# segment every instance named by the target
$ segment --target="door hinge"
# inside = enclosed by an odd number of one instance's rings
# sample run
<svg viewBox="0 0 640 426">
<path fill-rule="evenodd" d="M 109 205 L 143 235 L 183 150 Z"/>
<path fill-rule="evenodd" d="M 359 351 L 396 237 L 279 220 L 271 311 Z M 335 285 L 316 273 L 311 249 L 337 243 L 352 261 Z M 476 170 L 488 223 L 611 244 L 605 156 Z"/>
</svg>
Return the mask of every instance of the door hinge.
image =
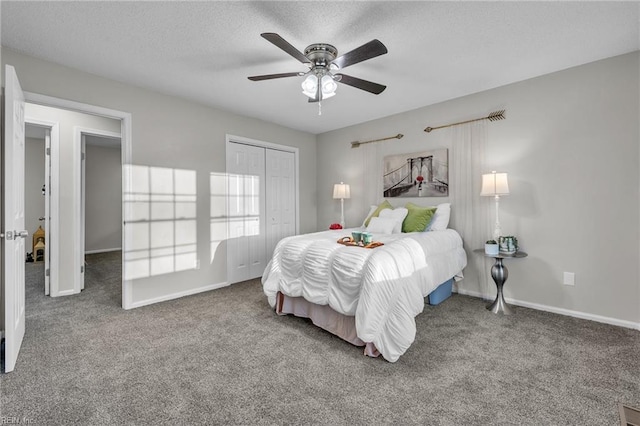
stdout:
<svg viewBox="0 0 640 426">
<path fill-rule="evenodd" d="M 81 266 L 81 273 L 84 273 L 85 271 L 85 270 L 84 266 Z"/>
<path fill-rule="evenodd" d="M 50 148 L 46 148 L 46 155 L 50 155 Z"/>
<path fill-rule="evenodd" d="M 48 276 L 46 277 L 50 276 L 50 269 L 46 269 L 45 272 L 45 276 Z"/>
</svg>

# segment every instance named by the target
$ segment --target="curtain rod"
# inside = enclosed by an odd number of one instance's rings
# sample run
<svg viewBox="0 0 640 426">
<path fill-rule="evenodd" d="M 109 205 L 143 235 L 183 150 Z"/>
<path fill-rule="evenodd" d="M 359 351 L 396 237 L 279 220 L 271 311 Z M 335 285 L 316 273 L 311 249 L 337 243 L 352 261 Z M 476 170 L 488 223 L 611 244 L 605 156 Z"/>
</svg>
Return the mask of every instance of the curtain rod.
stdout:
<svg viewBox="0 0 640 426">
<path fill-rule="evenodd" d="M 356 148 L 363 144 L 371 143 L 375 142 L 384 141 L 392 139 L 400 139 L 405 135 L 401 134 L 397 134 L 397 135 L 389 137 L 378 139 L 366 141 L 361 141 L 363 142 L 357 141 L 351 142 L 351 148 Z"/>
<path fill-rule="evenodd" d="M 428 127 L 423 130 L 426 132 L 430 132 L 433 130 L 444 128 L 467 123 L 483 120 L 487 120 L 494 121 L 502 120 L 506 118 L 504 114 L 506 110 L 501 110 L 490 113 L 488 116 L 480 118 L 459 122 L 449 124 L 435 127 Z"/>
</svg>

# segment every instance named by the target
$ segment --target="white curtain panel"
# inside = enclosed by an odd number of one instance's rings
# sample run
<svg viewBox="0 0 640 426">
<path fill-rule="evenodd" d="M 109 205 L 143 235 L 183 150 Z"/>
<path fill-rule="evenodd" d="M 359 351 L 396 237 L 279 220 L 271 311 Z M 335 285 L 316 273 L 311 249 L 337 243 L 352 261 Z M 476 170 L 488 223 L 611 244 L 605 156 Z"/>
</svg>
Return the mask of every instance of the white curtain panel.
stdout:
<svg viewBox="0 0 640 426">
<path fill-rule="evenodd" d="M 480 197 L 482 174 L 486 173 L 485 166 L 485 154 L 487 143 L 487 124 L 485 120 L 456 126 L 447 130 L 450 134 L 451 145 L 450 174 L 451 223 L 450 227 L 457 230 L 461 235 L 468 258 L 468 264 L 464 272 L 465 279 L 457 286 L 471 292 L 488 296 L 491 292 L 488 280 L 488 266 L 483 255 L 473 253 L 474 249 L 484 248 L 484 244 L 491 236 L 491 224 L 489 218 L 487 197 Z"/>
<path fill-rule="evenodd" d="M 368 212 L 370 205 L 378 204 L 382 201 L 383 185 L 383 165 L 382 150 L 379 143 L 369 143 L 361 145 L 358 149 L 362 150 L 363 168 L 364 169 L 362 186 L 364 193 L 362 194 L 364 203 L 364 213 Z"/>
</svg>

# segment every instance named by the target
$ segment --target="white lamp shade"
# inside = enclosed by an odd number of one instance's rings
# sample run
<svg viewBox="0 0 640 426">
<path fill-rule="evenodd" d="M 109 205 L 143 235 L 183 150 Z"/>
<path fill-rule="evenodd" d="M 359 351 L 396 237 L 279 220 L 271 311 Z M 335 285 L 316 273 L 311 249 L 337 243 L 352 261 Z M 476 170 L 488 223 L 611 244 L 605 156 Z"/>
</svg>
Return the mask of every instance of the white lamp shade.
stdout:
<svg viewBox="0 0 640 426">
<path fill-rule="evenodd" d="M 318 79 L 314 74 L 309 74 L 302 83 L 301 86 L 305 95 L 313 99 L 315 99 L 317 91 Z"/>
<path fill-rule="evenodd" d="M 341 182 L 340 184 L 336 184 L 334 185 L 333 196 L 334 199 L 349 199 L 350 197 L 350 186 Z"/>
<path fill-rule="evenodd" d="M 505 195 L 509 194 L 509 189 L 508 184 L 507 173 L 497 173 L 494 171 L 491 173 L 482 175 L 482 187 L 480 195 L 483 196 L 488 196 Z"/>
<path fill-rule="evenodd" d="M 330 97 L 334 95 L 337 89 L 337 84 L 330 75 L 324 75 L 321 80 L 321 84 L 323 96 L 325 99 Z"/>
</svg>

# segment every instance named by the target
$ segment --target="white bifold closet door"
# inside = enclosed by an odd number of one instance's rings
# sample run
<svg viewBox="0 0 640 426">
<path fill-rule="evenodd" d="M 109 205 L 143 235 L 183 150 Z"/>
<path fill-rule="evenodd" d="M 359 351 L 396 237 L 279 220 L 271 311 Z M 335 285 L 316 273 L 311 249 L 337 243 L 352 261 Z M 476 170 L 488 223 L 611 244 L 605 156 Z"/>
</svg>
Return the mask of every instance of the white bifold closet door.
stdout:
<svg viewBox="0 0 640 426">
<path fill-rule="evenodd" d="M 265 225 L 264 221 L 265 199 L 262 195 L 265 191 L 265 148 L 233 143 L 229 145 L 227 154 L 228 196 L 228 244 L 227 248 L 228 282 L 233 283 L 261 276 L 266 265 L 265 242 Z"/>
<path fill-rule="evenodd" d="M 276 244 L 283 238 L 295 234 L 295 217 L 296 195 L 294 154 L 290 152 L 266 149 L 266 224 L 267 228 L 266 235 L 266 254 L 267 260 L 271 259 Z"/>
<path fill-rule="evenodd" d="M 239 143 L 229 143 L 227 151 L 228 203 L 227 278 L 227 282 L 234 283 L 260 277 L 272 255 L 274 247 L 281 238 L 295 234 L 295 217 L 296 195 L 294 153 Z"/>
</svg>

